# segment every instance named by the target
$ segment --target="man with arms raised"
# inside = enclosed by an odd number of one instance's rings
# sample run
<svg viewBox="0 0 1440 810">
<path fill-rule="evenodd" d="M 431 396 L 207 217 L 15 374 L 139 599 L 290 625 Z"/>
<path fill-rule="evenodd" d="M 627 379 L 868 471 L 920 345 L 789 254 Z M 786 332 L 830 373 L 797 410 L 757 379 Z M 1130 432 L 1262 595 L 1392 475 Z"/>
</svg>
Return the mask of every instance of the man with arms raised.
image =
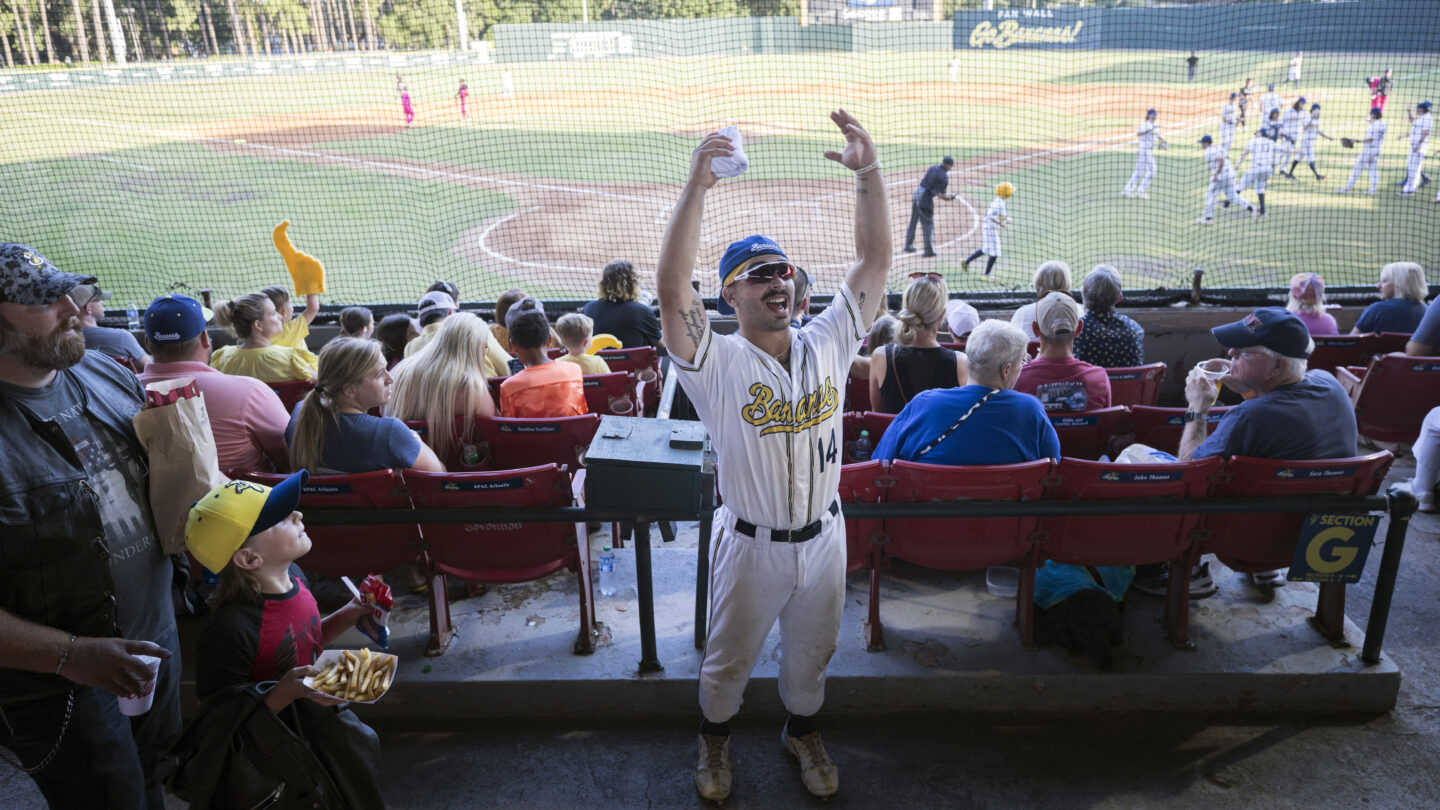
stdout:
<svg viewBox="0 0 1440 810">
<path fill-rule="evenodd" d="M 702 300 L 691 287 L 706 192 L 718 182 L 710 162 L 734 151 L 727 137 L 711 133 L 693 152 L 689 174 L 661 248 L 658 275 L 662 332 L 681 382 L 713 439 L 723 473 L 719 481 L 724 503 L 716 516 L 723 529 L 712 551 L 711 619 L 699 678 L 702 714 L 696 784 L 702 798 L 719 801 L 730 793 L 729 721 L 739 709 L 747 679 L 777 618 L 781 627 L 780 696 L 790 715 L 781 736 L 783 745 L 799 760 L 806 790 L 821 797 L 838 791 L 838 771 L 825 750 L 813 718 L 823 704 L 825 669 L 837 646 L 845 586 L 845 536 L 837 496 L 843 443 L 841 403 L 849 365 L 869 327 L 892 258 L 887 201 L 875 145 L 855 118 L 843 110 L 830 114 L 846 140 L 844 151 L 824 154 L 855 173 L 856 215 L 854 238 L 858 255 L 829 308 L 800 331 L 791 325 L 794 266 L 776 243 L 757 234 L 731 244 L 720 261 L 721 312 L 736 311 L 739 334 L 721 336 L 712 331 Z"/>
</svg>

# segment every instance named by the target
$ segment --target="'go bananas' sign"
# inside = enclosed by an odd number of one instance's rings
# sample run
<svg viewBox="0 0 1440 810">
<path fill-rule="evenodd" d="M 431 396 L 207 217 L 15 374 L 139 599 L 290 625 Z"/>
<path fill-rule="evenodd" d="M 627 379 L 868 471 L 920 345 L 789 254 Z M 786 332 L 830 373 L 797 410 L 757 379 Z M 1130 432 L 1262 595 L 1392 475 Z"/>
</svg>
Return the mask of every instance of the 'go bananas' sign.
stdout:
<svg viewBox="0 0 1440 810">
<path fill-rule="evenodd" d="M 1022 26 L 1017 20 L 1004 20 L 997 27 L 988 21 L 983 21 L 972 30 L 969 40 L 970 47 L 979 48 L 991 46 L 1000 50 L 1016 44 L 1053 43 L 1074 44 L 1084 22 L 1078 20 L 1069 26 L 1040 26 L 1032 27 Z"/>
<path fill-rule="evenodd" d="M 1092 9 L 1019 9 L 994 12 L 960 12 L 956 14 L 957 34 L 963 37 L 965 30 L 969 29 L 968 44 L 970 48 L 986 48 L 1005 49 L 1016 46 L 1027 47 L 1079 47 L 1092 46 L 1098 34 L 1100 18 Z"/>
</svg>

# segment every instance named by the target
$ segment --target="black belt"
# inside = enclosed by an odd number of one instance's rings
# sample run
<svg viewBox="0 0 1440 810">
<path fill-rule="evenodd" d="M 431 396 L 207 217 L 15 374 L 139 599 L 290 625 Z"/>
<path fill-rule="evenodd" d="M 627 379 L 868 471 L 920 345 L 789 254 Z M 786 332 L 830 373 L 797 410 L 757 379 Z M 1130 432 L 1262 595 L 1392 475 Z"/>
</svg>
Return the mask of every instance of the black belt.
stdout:
<svg viewBox="0 0 1440 810">
<path fill-rule="evenodd" d="M 817 535 L 821 529 L 822 521 L 818 520 L 797 529 L 784 530 L 770 529 L 770 540 L 777 542 L 799 543 L 808 541 Z M 736 531 L 753 538 L 756 534 L 757 526 L 737 517 L 735 524 Z M 828 511 L 833 517 L 839 513 L 838 501 L 832 503 Z"/>
</svg>

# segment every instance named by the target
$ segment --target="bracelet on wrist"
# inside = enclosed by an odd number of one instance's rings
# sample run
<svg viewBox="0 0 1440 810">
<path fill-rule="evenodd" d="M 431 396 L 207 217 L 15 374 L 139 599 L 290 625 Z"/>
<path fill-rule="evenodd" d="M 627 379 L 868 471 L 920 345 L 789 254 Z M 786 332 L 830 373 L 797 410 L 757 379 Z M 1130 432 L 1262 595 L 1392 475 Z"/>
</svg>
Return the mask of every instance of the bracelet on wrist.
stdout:
<svg viewBox="0 0 1440 810">
<path fill-rule="evenodd" d="M 882 167 L 878 159 L 870 164 L 854 170 L 854 174 L 858 176 L 873 171 L 878 170 Z"/>
<path fill-rule="evenodd" d="M 67 662 L 78 635 L 73 632 L 64 650 L 60 656 L 56 669 L 54 673 L 57 677 L 60 675 L 63 668 Z"/>
</svg>

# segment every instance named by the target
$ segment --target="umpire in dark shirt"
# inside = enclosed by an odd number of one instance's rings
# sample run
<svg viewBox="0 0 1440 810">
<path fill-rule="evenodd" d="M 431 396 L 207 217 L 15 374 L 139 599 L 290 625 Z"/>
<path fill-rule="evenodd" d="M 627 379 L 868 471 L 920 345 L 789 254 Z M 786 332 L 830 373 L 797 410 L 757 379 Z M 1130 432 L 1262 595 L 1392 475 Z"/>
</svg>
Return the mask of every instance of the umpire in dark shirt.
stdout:
<svg viewBox="0 0 1440 810">
<path fill-rule="evenodd" d="M 913 243 L 917 222 L 922 226 L 924 243 L 924 257 L 932 257 L 936 256 L 933 246 L 933 198 L 939 196 L 947 200 L 953 200 L 955 195 L 946 193 L 948 185 L 948 173 L 954 166 L 953 157 L 945 156 L 941 164 L 930 167 L 912 196 L 911 218 L 907 230 L 903 252 L 910 253 L 916 252 Z"/>
</svg>

